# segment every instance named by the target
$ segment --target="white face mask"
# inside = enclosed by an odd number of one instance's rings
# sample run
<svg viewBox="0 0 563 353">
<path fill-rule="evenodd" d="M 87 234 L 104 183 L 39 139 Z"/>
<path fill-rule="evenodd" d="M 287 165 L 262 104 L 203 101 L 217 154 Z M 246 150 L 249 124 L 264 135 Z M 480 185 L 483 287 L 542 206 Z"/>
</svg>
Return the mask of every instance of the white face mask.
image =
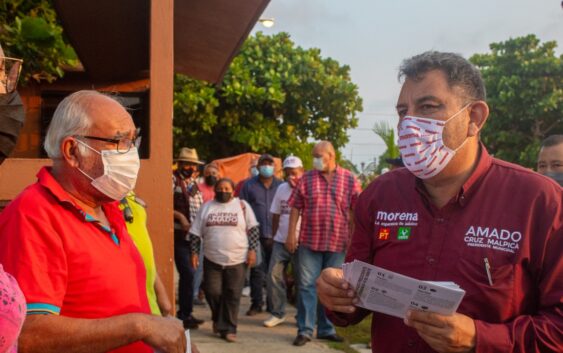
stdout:
<svg viewBox="0 0 563 353">
<path fill-rule="evenodd" d="M 325 165 L 324 167 L 324 162 L 322 158 L 323 157 L 314 157 L 313 160 L 313 168 L 319 171 L 324 171 Z"/>
<path fill-rule="evenodd" d="M 104 174 L 94 179 L 79 168 L 78 170 L 92 181 L 92 186 L 110 198 L 117 201 L 123 199 L 128 193 L 134 189 L 136 182 L 140 165 L 140 161 L 137 149 L 133 145 L 127 153 L 120 153 L 115 150 L 106 150 L 98 151 L 78 139 L 78 141 L 93 151 L 101 155 L 104 168 Z"/>
<path fill-rule="evenodd" d="M 411 116 L 405 116 L 399 124 L 398 129 L 399 140 L 398 144 L 402 159 L 407 169 L 418 178 L 427 179 L 439 174 L 444 169 L 454 156 L 457 151 L 464 145 L 467 139 L 457 148 L 453 150 L 444 145 L 443 138 L 443 131 L 446 123 L 454 118 L 470 105 L 468 104 L 461 109 L 445 121 L 434 119 Z"/>
</svg>

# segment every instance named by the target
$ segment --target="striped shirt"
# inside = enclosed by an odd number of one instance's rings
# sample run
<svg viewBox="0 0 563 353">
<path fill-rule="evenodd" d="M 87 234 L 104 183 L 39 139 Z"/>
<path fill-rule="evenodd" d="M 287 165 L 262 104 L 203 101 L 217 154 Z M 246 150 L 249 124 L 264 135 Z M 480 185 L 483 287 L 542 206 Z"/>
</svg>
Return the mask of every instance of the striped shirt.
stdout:
<svg viewBox="0 0 563 353">
<path fill-rule="evenodd" d="M 323 176 L 321 172 L 314 170 L 305 173 L 293 192 L 288 202 L 291 207 L 299 209 L 301 214 L 301 228 L 299 238 L 299 244 L 314 251 L 342 252 L 346 250 L 350 237 L 350 211 L 354 206 L 361 190 L 360 184 L 350 171 L 337 166 L 330 184 Z"/>
</svg>

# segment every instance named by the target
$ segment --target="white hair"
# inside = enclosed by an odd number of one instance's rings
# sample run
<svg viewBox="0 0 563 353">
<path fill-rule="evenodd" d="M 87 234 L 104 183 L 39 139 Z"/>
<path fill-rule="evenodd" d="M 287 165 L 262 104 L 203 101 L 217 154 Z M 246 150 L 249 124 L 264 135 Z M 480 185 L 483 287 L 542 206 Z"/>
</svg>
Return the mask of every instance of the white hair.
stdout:
<svg viewBox="0 0 563 353">
<path fill-rule="evenodd" d="M 61 158 L 61 143 L 63 139 L 69 136 L 87 134 L 92 125 L 92 122 L 88 113 L 88 109 L 90 102 L 90 98 L 101 95 L 105 96 L 104 94 L 91 90 L 82 90 L 69 95 L 60 102 L 55 111 L 46 134 L 44 145 L 45 150 L 50 159 L 57 159 Z M 79 148 L 84 152 L 85 148 L 79 143 Z"/>
</svg>

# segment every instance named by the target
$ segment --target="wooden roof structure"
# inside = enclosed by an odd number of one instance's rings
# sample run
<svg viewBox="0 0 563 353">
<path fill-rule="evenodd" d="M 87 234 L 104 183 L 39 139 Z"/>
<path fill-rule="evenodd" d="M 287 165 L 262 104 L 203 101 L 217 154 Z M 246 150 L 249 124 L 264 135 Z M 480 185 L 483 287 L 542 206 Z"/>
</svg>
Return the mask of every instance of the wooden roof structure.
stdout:
<svg viewBox="0 0 563 353">
<path fill-rule="evenodd" d="M 118 80 L 134 80 L 148 77 L 150 62 L 149 38 L 150 8 L 150 0 L 97 0 L 93 1 L 61 0 L 54 0 L 55 7 L 65 32 L 76 52 L 91 82 L 104 82 Z M 212 83 L 220 83 L 232 60 L 270 0 L 174 0 L 174 72 L 185 74 L 193 78 L 205 80 Z"/>
</svg>

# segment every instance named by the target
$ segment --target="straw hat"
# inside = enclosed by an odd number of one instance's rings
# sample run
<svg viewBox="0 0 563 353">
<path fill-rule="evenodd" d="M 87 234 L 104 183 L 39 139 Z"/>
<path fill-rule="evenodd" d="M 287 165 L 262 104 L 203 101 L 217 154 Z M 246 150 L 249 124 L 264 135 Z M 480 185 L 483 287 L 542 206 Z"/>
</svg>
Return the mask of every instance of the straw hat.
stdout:
<svg viewBox="0 0 563 353">
<path fill-rule="evenodd" d="M 177 161 L 189 162 L 191 163 L 203 165 L 205 163 L 199 160 L 198 155 L 196 149 L 186 148 L 188 147 L 182 147 L 176 160 Z"/>
</svg>

